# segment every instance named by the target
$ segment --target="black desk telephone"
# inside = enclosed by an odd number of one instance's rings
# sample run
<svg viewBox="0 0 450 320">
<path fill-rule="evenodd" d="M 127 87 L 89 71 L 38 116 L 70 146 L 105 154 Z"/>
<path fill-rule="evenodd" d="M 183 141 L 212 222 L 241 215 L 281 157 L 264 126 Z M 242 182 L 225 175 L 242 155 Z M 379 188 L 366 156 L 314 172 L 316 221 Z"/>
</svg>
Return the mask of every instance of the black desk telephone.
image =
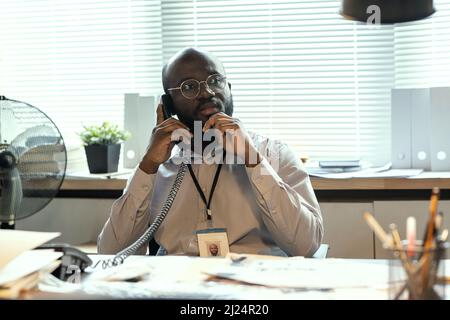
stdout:
<svg viewBox="0 0 450 320">
<path fill-rule="evenodd" d="M 79 273 L 83 272 L 86 268 L 92 264 L 92 260 L 88 256 L 87 254 L 76 248 L 67 244 L 61 243 L 51 243 L 47 244 L 43 244 L 35 249 L 52 249 L 55 251 L 64 253 L 61 259 L 61 264 L 52 274 L 62 280 L 66 280 L 72 275 L 78 272 Z"/>
</svg>

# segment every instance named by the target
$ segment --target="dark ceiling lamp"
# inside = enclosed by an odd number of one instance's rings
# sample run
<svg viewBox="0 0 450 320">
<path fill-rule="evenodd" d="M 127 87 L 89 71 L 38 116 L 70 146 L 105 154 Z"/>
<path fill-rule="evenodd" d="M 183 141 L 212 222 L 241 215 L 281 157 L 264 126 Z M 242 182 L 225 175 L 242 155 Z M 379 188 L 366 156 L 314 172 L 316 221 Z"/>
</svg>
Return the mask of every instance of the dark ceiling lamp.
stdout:
<svg viewBox="0 0 450 320">
<path fill-rule="evenodd" d="M 370 6 L 375 5 L 380 8 L 380 24 L 387 24 L 412 21 L 423 19 L 431 15 L 435 12 L 433 4 L 433 0 L 342 0 L 341 15 L 348 19 L 357 21 L 366 22 L 372 13 L 367 10 Z"/>
</svg>

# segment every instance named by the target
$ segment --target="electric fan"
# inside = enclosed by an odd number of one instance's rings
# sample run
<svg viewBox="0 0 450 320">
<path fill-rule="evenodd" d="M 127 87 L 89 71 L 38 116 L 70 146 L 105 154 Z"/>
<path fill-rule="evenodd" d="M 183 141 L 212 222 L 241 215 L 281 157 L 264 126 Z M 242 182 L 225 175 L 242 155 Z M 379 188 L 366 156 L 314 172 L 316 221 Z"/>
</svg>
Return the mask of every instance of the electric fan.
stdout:
<svg viewBox="0 0 450 320">
<path fill-rule="evenodd" d="M 8 99 L 0 95 L 0 216 L 1 228 L 14 229 L 15 221 L 30 216 L 44 208 L 58 192 L 64 179 L 67 163 L 67 155 L 64 141 L 56 125 L 39 109 L 23 102 Z"/>
</svg>

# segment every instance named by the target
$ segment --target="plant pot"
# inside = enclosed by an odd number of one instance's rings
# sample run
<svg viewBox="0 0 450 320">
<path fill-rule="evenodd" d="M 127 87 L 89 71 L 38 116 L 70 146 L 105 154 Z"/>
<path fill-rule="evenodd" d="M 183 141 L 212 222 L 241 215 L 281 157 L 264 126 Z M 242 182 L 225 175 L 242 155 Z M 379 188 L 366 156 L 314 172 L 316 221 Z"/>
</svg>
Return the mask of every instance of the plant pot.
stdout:
<svg viewBox="0 0 450 320">
<path fill-rule="evenodd" d="M 103 173 L 118 172 L 118 164 L 120 155 L 120 151 L 121 145 L 119 144 L 102 145 L 98 144 L 91 145 L 85 146 L 86 157 L 87 159 L 90 173 Z"/>
</svg>

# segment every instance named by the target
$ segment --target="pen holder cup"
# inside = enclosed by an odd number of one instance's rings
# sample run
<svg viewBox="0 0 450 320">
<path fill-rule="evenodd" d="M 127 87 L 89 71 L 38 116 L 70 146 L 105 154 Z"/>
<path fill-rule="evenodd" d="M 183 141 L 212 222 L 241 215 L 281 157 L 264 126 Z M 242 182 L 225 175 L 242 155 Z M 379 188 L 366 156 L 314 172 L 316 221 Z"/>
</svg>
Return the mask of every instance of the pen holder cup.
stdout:
<svg viewBox="0 0 450 320">
<path fill-rule="evenodd" d="M 394 258 L 389 261 L 389 298 L 395 300 L 403 299 L 416 300 L 436 300 L 445 299 L 445 287 L 446 283 L 445 274 L 445 258 L 449 243 L 443 241 L 429 249 L 423 248 L 422 241 L 418 241 L 412 246 L 408 246 L 408 242 L 402 242 L 402 249 L 390 249 Z"/>
</svg>

